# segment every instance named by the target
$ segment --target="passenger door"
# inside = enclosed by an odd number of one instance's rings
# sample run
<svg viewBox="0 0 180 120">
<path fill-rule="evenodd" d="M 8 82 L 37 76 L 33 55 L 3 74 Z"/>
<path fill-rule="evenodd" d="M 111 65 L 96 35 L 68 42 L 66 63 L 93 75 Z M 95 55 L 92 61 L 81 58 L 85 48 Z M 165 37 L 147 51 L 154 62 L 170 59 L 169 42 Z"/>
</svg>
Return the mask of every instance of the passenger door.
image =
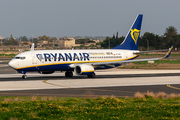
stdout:
<svg viewBox="0 0 180 120">
<path fill-rule="evenodd" d="M 32 60 L 32 64 L 37 64 L 37 60 L 34 53 L 31 53 Z"/>
</svg>

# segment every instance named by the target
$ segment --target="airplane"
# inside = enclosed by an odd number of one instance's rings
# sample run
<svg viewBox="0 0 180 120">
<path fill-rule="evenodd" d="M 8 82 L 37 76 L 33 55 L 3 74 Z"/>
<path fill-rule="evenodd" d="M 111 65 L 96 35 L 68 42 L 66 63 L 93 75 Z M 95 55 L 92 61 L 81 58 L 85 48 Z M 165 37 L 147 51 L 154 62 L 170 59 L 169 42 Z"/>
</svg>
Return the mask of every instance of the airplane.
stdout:
<svg viewBox="0 0 180 120">
<path fill-rule="evenodd" d="M 65 77 L 73 77 L 73 72 L 77 74 L 78 75 L 87 75 L 88 78 L 94 78 L 95 76 L 95 70 L 100 69 L 107 69 L 114 68 L 123 64 L 125 64 L 131 62 L 146 61 L 153 60 L 157 60 L 164 59 L 169 57 L 173 48 L 173 46 L 171 47 L 165 56 L 160 58 L 139 59 L 133 60 L 138 57 L 140 53 L 145 53 L 151 51 L 142 51 L 142 52 L 138 50 L 138 46 L 143 15 L 139 14 L 134 21 L 127 34 L 123 42 L 115 47 L 111 49 L 95 49 L 87 50 L 89 49 L 79 50 L 73 50 L 75 49 L 69 50 L 34 50 L 34 43 L 32 46 L 30 51 L 23 52 L 15 56 L 8 64 L 19 73 L 23 73 L 22 78 L 25 79 L 27 78 L 26 74 L 27 72 L 36 71 L 40 73 L 41 74 L 51 74 L 55 72 L 56 71 L 65 71 Z"/>
</svg>

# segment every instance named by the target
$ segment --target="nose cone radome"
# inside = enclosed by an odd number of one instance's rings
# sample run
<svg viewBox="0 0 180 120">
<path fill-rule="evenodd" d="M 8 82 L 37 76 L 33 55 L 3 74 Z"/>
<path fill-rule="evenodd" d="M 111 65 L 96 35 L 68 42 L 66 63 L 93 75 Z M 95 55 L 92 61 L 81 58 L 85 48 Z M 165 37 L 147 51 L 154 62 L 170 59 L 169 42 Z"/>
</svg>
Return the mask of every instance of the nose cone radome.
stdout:
<svg viewBox="0 0 180 120">
<path fill-rule="evenodd" d="M 17 64 L 16 60 L 11 60 L 8 64 L 10 67 L 15 68 L 16 68 L 16 62 Z"/>
</svg>

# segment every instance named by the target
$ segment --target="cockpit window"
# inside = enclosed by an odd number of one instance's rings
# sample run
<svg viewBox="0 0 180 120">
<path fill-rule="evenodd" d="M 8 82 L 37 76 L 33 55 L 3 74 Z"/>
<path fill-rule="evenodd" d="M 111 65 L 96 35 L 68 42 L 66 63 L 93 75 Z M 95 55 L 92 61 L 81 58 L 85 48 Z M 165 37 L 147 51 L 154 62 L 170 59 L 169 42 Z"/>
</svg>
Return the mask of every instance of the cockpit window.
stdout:
<svg viewBox="0 0 180 120">
<path fill-rule="evenodd" d="M 16 57 L 13 59 L 19 59 L 24 60 L 26 58 L 24 57 Z"/>
<path fill-rule="evenodd" d="M 24 57 L 20 57 L 21 60 L 24 60 L 26 58 Z"/>
<path fill-rule="evenodd" d="M 20 57 L 16 57 L 13 59 L 20 59 Z"/>
</svg>

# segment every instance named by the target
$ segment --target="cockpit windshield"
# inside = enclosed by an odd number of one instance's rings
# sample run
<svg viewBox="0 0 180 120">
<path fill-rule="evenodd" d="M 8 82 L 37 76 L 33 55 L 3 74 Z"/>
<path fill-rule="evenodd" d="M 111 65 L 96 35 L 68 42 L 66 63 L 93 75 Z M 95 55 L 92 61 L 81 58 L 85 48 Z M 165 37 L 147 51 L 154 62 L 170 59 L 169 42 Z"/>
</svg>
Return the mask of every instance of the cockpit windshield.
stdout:
<svg viewBox="0 0 180 120">
<path fill-rule="evenodd" d="M 19 59 L 23 60 L 27 58 L 23 57 L 16 57 L 13 59 Z"/>
</svg>

